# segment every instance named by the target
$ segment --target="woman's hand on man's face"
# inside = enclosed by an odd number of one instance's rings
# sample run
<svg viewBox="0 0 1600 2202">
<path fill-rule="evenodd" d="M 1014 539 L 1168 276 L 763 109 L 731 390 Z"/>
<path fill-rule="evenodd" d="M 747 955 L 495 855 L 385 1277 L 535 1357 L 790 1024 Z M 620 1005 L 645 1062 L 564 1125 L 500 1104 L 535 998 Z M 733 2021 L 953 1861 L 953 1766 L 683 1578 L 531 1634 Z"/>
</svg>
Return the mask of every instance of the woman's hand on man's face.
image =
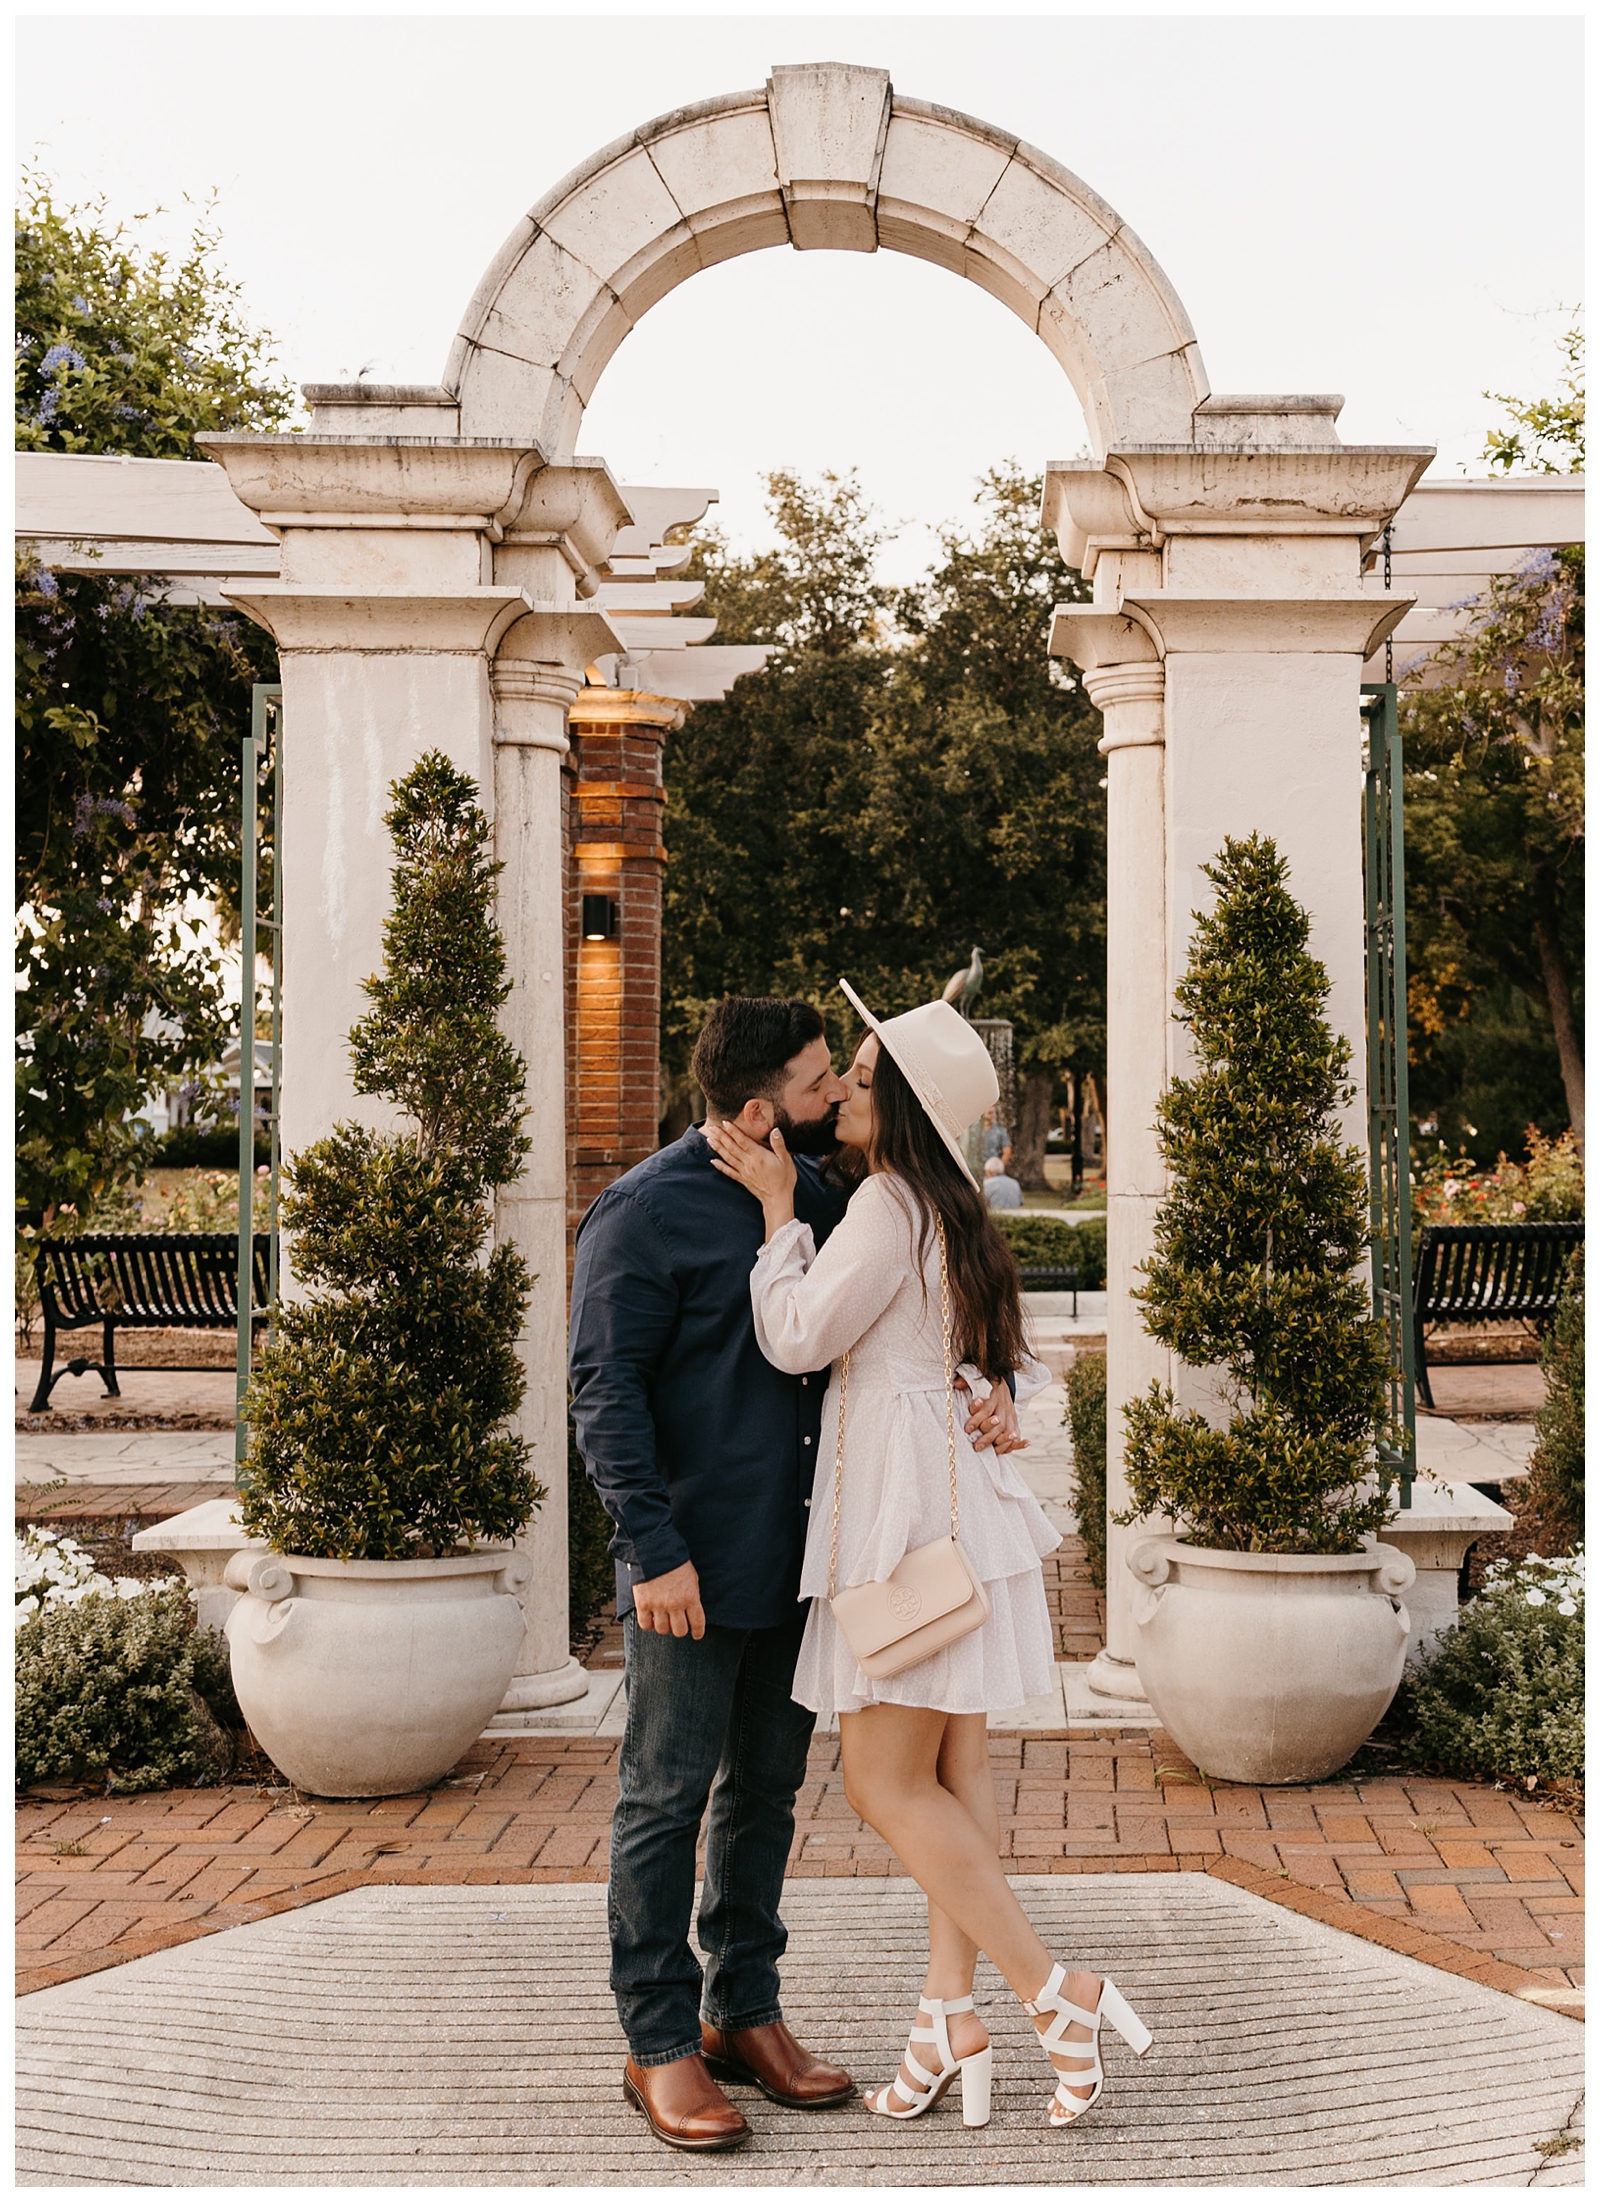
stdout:
<svg viewBox="0 0 1600 2202">
<path fill-rule="evenodd" d="M 742 1185 L 761 1203 L 770 1233 L 792 1217 L 796 1170 L 780 1132 L 774 1129 L 767 1144 L 754 1140 L 730 1119 L 715 1124 L 708 1119 L 703 1132 L 713 1151 L 713 1167 Z"/>
</svg>

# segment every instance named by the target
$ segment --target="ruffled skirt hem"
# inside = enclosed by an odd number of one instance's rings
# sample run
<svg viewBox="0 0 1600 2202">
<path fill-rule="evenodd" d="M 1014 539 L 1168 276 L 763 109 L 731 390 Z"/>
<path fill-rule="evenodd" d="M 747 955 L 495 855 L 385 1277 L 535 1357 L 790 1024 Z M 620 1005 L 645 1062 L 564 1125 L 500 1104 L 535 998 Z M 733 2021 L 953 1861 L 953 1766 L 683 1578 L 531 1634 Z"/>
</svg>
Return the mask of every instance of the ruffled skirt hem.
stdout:
<svg viewBox="0 0 1600 2202">
<path fill-rule="evenodd" d="M 1054 1637 L 1039 1566 L 985 1583 L 992 1610 L 986 1624 L 931 1657 L 893 1677 L 876 1681 L 864 1675 L 824 1597 L 812 1599 L 792 1690 L 794 1700 L 820 1715 L 861 1710 L 874 1703 L 892 1703 L 957 1713 L 995 1713 L 1019 1709 L 1028 1699 L 1048 1693 L 1055 1680 Z"/>
</svg>

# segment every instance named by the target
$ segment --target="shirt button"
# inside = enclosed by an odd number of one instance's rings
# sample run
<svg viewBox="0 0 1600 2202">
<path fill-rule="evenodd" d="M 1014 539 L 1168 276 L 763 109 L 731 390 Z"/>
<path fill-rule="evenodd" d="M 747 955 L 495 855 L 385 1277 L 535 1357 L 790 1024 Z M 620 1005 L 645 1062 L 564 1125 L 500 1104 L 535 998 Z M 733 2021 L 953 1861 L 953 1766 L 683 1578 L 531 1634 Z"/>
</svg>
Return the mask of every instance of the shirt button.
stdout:
<svg viewBox="0 0 1600 2202">
<path fill-rule="evenodd" d="M 809 1384 L 809 1378 L 803 1375 L 800 1381 L 803 1388 Z"/>
<path fill-rule="evenodd" d="M 808 1447 L 812 1444 L 812 1440 L 809 1435 L 804 1438 L 804 1444 Z"/>
</svg>

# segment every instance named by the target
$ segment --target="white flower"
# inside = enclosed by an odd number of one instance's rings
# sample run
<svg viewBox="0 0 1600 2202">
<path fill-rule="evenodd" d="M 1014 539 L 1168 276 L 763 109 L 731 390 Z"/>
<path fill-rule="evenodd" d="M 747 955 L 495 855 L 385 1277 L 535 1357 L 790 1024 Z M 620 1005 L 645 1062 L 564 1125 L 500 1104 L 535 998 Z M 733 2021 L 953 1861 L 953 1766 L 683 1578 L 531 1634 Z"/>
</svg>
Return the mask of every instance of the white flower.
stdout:
<svg viewBox="0 0 1600 2202">
<path fill-rule="evenodd" d="M 1578 1610 L 1577 1605 L 1568 1597 L 1558 1604 L 1557 1610 L 1559 1614 L 1568 1617 L 1575 1616 Z"/>
<path fill-rule="evenodd" d="M 1532 1606 L 1543 1606 L 1547 1601 L 1546 1594 L 1543 1590 L 1536 1588 L 1530 1588 L 1525 1591 L 1525 1601 Z"/>
<path fill-rule="evenodd" d="M 18 1625 L 50 1607 L 79 1604 L 87 1598 L 105 1595 L 127 1600 L 159 1587 L 131 1578 L 111 1579 L 97 1570 L 89 1554 L 73 1541 L 53 1531 L 28 1528 L 15 1542 L 15 1611 Z"/>
</svg>

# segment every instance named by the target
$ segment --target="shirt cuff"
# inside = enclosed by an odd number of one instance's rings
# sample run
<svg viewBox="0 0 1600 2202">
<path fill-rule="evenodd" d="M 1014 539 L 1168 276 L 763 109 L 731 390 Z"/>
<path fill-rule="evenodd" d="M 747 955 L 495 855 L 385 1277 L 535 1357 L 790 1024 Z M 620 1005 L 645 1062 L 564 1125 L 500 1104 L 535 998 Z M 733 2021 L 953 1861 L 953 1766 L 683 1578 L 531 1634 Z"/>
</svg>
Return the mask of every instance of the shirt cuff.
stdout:
<svg viewBox="0 0 1600 2202">
<path fill-rule="evenodd" d="M 798 1251 L 802 1269 L 808 1268 L 815 1257 L 815 1243 L 810 1224 L 795 1216 L 764 1241 L 758 1253 L 757 1268 L 774 1266 L 793 1250 Z"/>
<path fill-rule="evenodd" d="M 617 1557 L 631 1584 L 652 1580 L 669 1573 L 688 1562 L 692 1556 L 682 1538 L 674 1530 L 663 1530 L 632 1545 L 628 1553 Z"/>
</svg>

